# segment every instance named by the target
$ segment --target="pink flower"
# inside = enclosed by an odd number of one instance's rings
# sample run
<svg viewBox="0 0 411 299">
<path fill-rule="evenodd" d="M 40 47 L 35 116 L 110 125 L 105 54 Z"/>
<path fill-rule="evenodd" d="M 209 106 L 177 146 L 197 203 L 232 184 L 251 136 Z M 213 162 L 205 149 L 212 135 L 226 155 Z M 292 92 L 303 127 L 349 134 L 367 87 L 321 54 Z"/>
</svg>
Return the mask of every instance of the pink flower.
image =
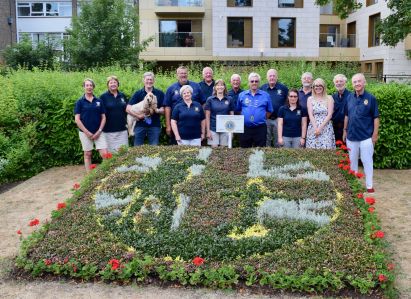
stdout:
<svg viewBox="0 0 411 299">
<path fill-rule="evenodd" d="M 394 270 L 395 266 L 393 263 L 389 263 L 388 265 L 387 263 L 387 269 L 390 271 Z"/>
<path fill-rule="evenodd" d="M 199 266 L 203 264 L 205 261 L 203 258 L 196 256 L 198 257 L 195 257 L 192 261 L 195 266 Z"/>
</svg>

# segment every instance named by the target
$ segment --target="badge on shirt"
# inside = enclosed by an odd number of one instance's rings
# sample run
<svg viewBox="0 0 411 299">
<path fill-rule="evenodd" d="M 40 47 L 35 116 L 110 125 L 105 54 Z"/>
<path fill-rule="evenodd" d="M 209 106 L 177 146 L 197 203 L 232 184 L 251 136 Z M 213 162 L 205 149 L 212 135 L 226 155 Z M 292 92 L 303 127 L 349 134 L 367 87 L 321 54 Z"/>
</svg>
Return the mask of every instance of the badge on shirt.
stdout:
<svg viewBox="0 0 411 299">
<path fill-rule="evenodd" d="M 227 99 L 225 102 L 225 105 L 228 105 L 229 103 Z"/>
<path fill-rule="evenodd" d="M 176 89 L 174 93 L 176 94 L 174 95 L 176 95 L 180 94 L 179 93 L 178 89 L 177 91 Z"/>
<path fill-rule="evenodd" d="M 125 99 L 123 98 L 121 98 L 122 103 L 126 102 L 125 101 Z"/>
<path fill-rule="evenodd" d="M 96 106 L 99 107 L 100 107 L 100 102 L 96 102 Z"/>
<path fill-rule="evenodd" d="M 297 110 L 297 115 L 300 116 L 301 114 L 301 110 Z"/>
<path fill-rule="evenodd" d="M 200 110 L 198 109 L 200 108 L 196 107 L 194 108 L 195 112 L 198 112 Z"/>
<path fill-rule="evenodd" d="M 254 122 L 254 115 L 251 115 L 250 117 L 250 121 L 253 122 Z"/>
<path fill-rule="evenodd" d="M 364 105 L 368 105 L 368 100 L 366 98 L 364 101 Z"/>
<path fill-rule="evenodd" d="M 277 94 L 280 95 L 282 95 L 282 90 L 278 89 L 280 90 L 277 90 Z"/>
<path fill-rule="evenodd" d="M 244 100 L 245 105 L 249 105 L 251 101 L 250 100 L 248 97 Z"/>
</svg>

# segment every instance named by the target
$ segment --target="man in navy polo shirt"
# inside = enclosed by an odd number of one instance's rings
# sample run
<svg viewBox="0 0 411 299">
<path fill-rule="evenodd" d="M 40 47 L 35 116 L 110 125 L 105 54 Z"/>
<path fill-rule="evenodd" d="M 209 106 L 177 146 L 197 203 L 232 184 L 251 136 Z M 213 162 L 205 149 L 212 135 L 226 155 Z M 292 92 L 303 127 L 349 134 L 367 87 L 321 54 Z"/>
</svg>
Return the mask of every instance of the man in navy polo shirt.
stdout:
<svg viewBox="0 0 411 299">
<path fill-rule="evenodd" d="M 210 96 L 212 96 L 213 90 L 213 88 L 215 84 L 215 82 L 213 78 L 213 70 L 209 67 L 205 67 L 202 72 L 203 78 L 204 79 L 200 82 L 199 83 L 200 87 L 206 101 Z"/>
<path fill-rule="evenodd" d="M 248 80 L 250 89 L 243 92 L 239 95 L 239 97 L 236 110 L 241 111 L 241 114 L 244 115 L 244 133 L 240 135 L 240 146 L 244 148 L 248 148 L 253 146 L 264 147 L 266 146 L 267 129 L 266 120 L 270 116 L 273 111 L 272 103 L 268 93 L 259 89 L 259 83 L 261 79 L 259 74 L 253 72 L 249 74 Z"/>
<path fill-rule="evenodd" d="M 346 76 L 342 74 L 338 74 L 334 76 L 333 82 L 337 90 L 332 96 L 334 100 L 334 110 L 332 118 L 332 122 L 336 141 L 342 140 L 344 123 L 345 111 L 345 106 L 347 102 L 347 99 L 350 93 L 346 88 L 346 84 L 347 80 Z"/>
<path fill-rule="evenodd" d="M 236 74 L 233 74 L 231 77 L 230 81 L 231 85 L 232 88 L 228 91 L 228 96 L 229 96 L 233 99 L 235 107 L 237 106 L 237 103 L 239 95 L 243 90 L 241 88 L 241 79 L 240 75 Z"/>
<path fill-rule="evenodd" d="M 373 182 L 373 160 L 374 146 L 378 139 L 379 121 L 378 103 L 373 95 L 365 91 L 366 80 L 363 74 L 359 73 L 352 76 L 352 84 L 355 92 L 348 97 L 345 112 L 344 129 L 343 138 L 347 143 L 347 147 L 350 148 L 349 154 L 352 171 L 358 172 L 358 159 L 360 155 L 364 168 L 367 192 L 374 193 Z"/>
<path fill-rule="evenodd" d="M 267 140 L 266 144 L 268 147 L 271 146 L 278 147 L 278 127 L 277 123 L 278 111 L 280 107 L 284 105 L 288 92 L 288 88 L 284 85 L 278 82 L 278 75 L 277 70 L 273 69 L 267 70 L 267 81 L 269 82 L 261 86 L 261 90 L 266 91 L 270 96 L 273 108 L 270 118 L 267 119 Z"/>
<path fill-rule="evenodd" d="M 299 100 L 300 106 L 306 110 L 307 110 L 307 101 L 308 99 L 312 94 L 313 74 L 309 72 L 304 72 L 301 77 L 302 87 L 299 91 Z"/>
<path fill-rule="evenodd" d="M 161 131 L 160 115 L 164 113 L 164 109 L 163 105 L 164 99 L 164 94 L 161 90 L 154 88 L 155 75 L 151 72 L 146 72 L 143 76 L 143 80 L 144 86 L 143 88 L 135 92 L 127 106 L 126 111 L 136 117 L 138 121 L 136 123 L 134 130 L 134 146 L 138 146 L 143 145 L 146 136 L 150 145 L 158 145 Z M 144 100 L 145 96 L 150 92 L 152 92 L 156 96 L 157 100 L 157 106 L 156 113 L 149 117 L 145 116 L 144 113 L 138 114 L 132 112 L 131 106 Z"/>
<path fill-rule="evenodd" d="M 182 102 L 182 98 L 180 94 L 180 90 L 183 85 L 189 85 L 193 88 L 192 100 L 198 102 L 202 105 L 205 103 L 205 98 L 198 83 L 188 80 L 188 69 L 184 66 L 180 66 L 177 70 L 177 82 L 173 84 L 167 89 L 164 100 L 165 111 L 166 129 L 166 134 L 170 137 L 169 144 L 177 144 L 171 128 L 171 113 L 174 108 L 178 103 Z"/>
</svg>

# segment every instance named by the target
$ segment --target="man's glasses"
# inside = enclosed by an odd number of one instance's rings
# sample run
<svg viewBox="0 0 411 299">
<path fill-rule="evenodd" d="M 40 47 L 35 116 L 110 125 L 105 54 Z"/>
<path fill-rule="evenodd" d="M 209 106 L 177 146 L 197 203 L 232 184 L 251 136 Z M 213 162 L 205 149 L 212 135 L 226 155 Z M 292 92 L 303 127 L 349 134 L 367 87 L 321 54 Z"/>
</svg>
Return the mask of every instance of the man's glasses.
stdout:
<svg viewBox="0 0 411 299">
<path fill-rule="evenodd" d="M 259 83 L 259 80 L 251 80 L 250 83 Z"/>
</svg>

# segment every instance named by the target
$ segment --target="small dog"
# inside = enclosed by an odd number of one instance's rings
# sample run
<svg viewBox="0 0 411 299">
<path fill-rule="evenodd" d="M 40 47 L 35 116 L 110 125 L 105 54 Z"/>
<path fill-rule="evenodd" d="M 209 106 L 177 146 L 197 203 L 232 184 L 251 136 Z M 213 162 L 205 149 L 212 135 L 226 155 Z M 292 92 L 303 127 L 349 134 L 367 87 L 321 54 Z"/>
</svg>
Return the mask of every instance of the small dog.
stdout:
<svg viewBox="0 0 411 299">
<path fill-rule="evenodd" d="M 149 92 L 142 101 L 138 103 L 131 106 L 131 111 L 135 113 L 139 113 L 143 112 L 146 117 L 148 117 L 154 114 L 157 108 L 157 99 L 155 95 L 153 93 Z M 128 113 L 127 118 L 127 123 L 129 136 L 134 136 L 134 129 L 137 119 L 136 117 Z"/>
</svg>

